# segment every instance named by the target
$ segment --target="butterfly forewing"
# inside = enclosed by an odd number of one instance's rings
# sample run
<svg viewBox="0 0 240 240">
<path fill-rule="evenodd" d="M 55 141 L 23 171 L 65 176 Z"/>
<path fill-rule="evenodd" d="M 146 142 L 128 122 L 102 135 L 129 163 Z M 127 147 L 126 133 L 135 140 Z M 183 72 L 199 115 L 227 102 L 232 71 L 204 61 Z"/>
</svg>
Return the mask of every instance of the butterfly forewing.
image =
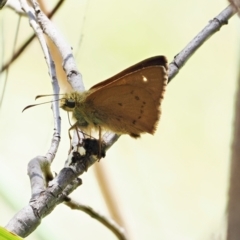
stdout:
<svg viewBox="0 0 240 240">
<path fill-rule="evenodd" d="M 157 66 L 161 66 L 165 68 L 167 72 L 168 69 L 167 60 L 165 56 L 155 56 L 150 58 L 149 58 L 142 61 L 124 70 L 110 78 L 95 85 L 91 87 L 90 91 L 91 90 L 99 88 L 104 87 L 109 84 L 113 84 L 114 82 L 127 75 L 142 69 L 149 67 Z"/>
<path fill-rule="evenodd" d="M 114 81 L 110 81 L 101 87 L 92 87 L 86 99 L 86 110 L 88 115 L 92 115 L 96 122 L 100 124 L 104 127 L 118 133 L 125 133 L 135 137 L 138 137 L 142 132 L 154 133 L 159 117 L 160 111 L 159 107 L 167 82 L 167 76 L 166 69 L 162 66 L 149 66 L 124 75 Z"/>
</svg>

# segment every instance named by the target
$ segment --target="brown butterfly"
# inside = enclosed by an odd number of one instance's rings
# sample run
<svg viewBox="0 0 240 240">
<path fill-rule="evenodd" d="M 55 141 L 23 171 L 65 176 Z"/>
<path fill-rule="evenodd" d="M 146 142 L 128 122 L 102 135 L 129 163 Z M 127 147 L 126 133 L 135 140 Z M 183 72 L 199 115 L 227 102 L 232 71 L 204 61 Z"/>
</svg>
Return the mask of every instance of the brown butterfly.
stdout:
<svg viewBox="0 0 240 240">
<path fill-rule="evenodd" d="M 92 129 L 99 130 L 101 133 L 101 129 L 109 130 L 118 134 L 128 134 L 132 137 L 139 138 L 141 133 L 147 133 L 154 134 L 161 112 L 160 107 L 166 87 L 168 79 L 167 73 L 168 69 L 167 61 L 164 56 L 154 56 L 156 57 L 149 58 L 132 66 L 112 77 L 95 85 L 87 91 L 83 92 L 76 92 L 66 93 L 61 100 L 60 107 L 65 110 L 73 113 L 73 117 L 77 122 L 70 128 L 79 127 L 84 131 L 88 131 Z"/>
</svg>

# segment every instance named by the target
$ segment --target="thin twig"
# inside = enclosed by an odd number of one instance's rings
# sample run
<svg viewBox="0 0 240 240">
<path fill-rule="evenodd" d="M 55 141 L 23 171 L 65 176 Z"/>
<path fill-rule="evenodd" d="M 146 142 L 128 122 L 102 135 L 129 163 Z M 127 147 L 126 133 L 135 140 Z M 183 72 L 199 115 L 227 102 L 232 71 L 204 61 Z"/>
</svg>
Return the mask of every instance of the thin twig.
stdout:
<svg viewBox="0 0 240 240">
<path fill-rule="evenodd" d="M 76 60 L 80 51 L 80 47 L 81 48 L 84 36 L 84 28 L 86 24 L 86 17 L 88 10 L 88 9 L 90 5 L 90 0 L 88 0 L 86 4 L 86 5 L 83 18 L 81 29 L 79 30 L 80 34 L 79 40 L 77 46 L 77 48 L 74 55 L 75 55 Z"/>
<path fill-rule="evenodd" d="M 34 34 L 28 38 L 25 43 L 24 42 L 20 48 L 19 46 L 19 49 L 15 51 L 15 53 L 10 60 L 3 65 L 0 70 L 0 74 L 6 70 L 20 55 L 21 57 L 21 55 L 27 47 L 28 47 L 35 37 L 35 34 Z M 55 14 L 64 2 L 66 0 L 59 0 L 55 7 L 53 9 L 47 16 L 51 19 Z"/>
<path fill-rule="evenodd" d="M 208 39 L 215 33 L 220 30 L 221 27 L 225 24 L 227 24 L 229 19 L 237 12 L 236 8 L 231 5 L 230 5 L 225 9 L 217 16 L 212 20 L 209 23 L 187 46 L 178 54 L 176 55 L 174 59 L 169 65 L 169 82 L 177 75 L 179 71 L 187 61 L 196 51 L 196 50 L 200 48 L 204 42 Z"/>
<path fill-rule="evenodd" d="M 8 223 L 5 228 L 14 233 L 22 237 L 26 237 L 34 231 L 40 224 L 42 218 L 51 213 L 56 206 L 64 201 L 65 201 L 66 197 L 79 186 L 83 183 L 75 175 L 71 175 L 70 171 L 67 172 L 72 176 L 72 181 L 67 185 L 64 183 L 65 179 L 63 177 L 68 169 L 63 169 L 59 174 L 59 185 L 51 185 L 37 198 L 32 199 L 28 205 L 22 209 L 17 213 L 15 215 Z M 64 186 L 64 192 L 61 187 L 61 186 Z"/>
<path fill-rule="evenodd" d="M 54 158 L 58 148 L 60 140 L 60 133 L 61 129 L 59 107 L 57 101 L 53 101 L 52 105 L 53 109 L 54 121 L 54 132 L 51 146 L 48 152 L 45 157 L 41 157 L 35 158 L 29 163 L 28 168 L 28 173 L 30 178 L 32 193 L 32 198 L 37 196 L 41 192 L 43 191 L 46 179 L 53 178 L 50 170 L 50 165 Z M 51 56 L 45 39 L 42 30 L 39 26 L 34 15 L 31 10 L 32 10 L 26 3 L 25 1 L 21 0 L 20 1 L 22 8 L 26 13 L 28 15 L 30 24 L 34 31 L 38 39 L 43 51 L 44 57 L 46 61 L 48 68 L 50 77 L 52 81 L 53 90 L 54 94 L 54 100 L 58 99 L 59 88 L 54 64 Z M 40 177 L 40 178 L 35 176 L 41 176 L 44 175 L 45 179 Z"/>
<path fill-rule="evenodd" d="M 0 0 L 0 9 L 2 9 L 5 4 L 6 4 L 7 0 Z"/>
<path fill-rule="evenodd" d="M 93 218 L 100 222 L 106 227 L 110 230 L 116 235 L 119 240 L 125 240 L 127 239 L 124 229 L 111 219 L 108 218 L 97 212 L 93 209 L 90 207 L 79 203 L 71 199 L 69 201 L 65 201 L 64 204 L 70 207 L 71 209 L 78 210 L 82 211 L 89 215 Z"/>
<path fill-rule="evenodd" d="M 16 47 L 19 31 L 20 27 L 20 23 L 21 21 L 22 15 L 19 15 L 17 26 L 15 34 L 13 47 L 12 50 L 12 56 L 14 55 Z M 9 72 L 9 68 L 7 68 L 6 71 L 5 77 L 2 90 L 2 95 L 0 97 L 0 107 L 1 109 L 2 102 L 5 94 L 5 90 L 7 85 L 7 83 Z M 3 50 L 4 52 L 4 47 L 2 48 Z M 4 44 L 4 41 L 3 42 Z"/>
<path fill-rule="evenodd" d="M 79 91 L 81 92 L 85 90 L 81 75 L 77 67 L 77 65 L 73 56 L 72 49 L 72 48 L 65 40 L 62 34 L 58 31 L 54 25 L 41 10 L 39 7 L 35 6 L 38 21 L 42 28 L 44 32 L 52 41 L 55 44 L 61 55 L 63 64 L 63 68 L 66 73 L 67 78 L 70 84 L 75 91 Z"/>
</svg>

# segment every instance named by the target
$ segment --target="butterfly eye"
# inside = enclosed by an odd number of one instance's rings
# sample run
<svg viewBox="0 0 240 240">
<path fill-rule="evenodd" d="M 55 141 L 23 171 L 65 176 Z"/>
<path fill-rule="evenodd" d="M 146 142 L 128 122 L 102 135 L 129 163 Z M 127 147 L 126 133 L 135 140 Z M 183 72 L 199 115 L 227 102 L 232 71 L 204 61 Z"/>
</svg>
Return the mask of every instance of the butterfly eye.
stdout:
<svg viewBox="0 0 240 240">
<path fill-rule="evenodd" d="M 76 103 L 75 102 L 73 99 L 66 99 L 65 104 L 64 105 L 69 108 L 75 108 Z"/>
</svg>

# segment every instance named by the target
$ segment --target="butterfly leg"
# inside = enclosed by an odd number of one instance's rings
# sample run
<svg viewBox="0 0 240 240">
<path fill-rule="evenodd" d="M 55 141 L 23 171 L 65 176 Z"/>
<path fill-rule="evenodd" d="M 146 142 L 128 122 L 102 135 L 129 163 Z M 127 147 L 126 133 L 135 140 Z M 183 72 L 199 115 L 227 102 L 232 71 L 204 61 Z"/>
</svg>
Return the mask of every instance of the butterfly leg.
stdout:
<svg viewBox="0 0 240 240">
<path fill-rule="evenodd" d="M 71 152 L 72 148 L 72 143 L 71 145 L 72 137 L 70 131 L 74 129 L 76 130 L 78 138 L 79 143 L 80 141 L 80 137 L 78 131 L 77 122 L 71 126 L 68 130 L 68 133 L 70 141 L 70 145 L 69 154 Z"/>
<path fill-rule="evenodd" d="M 99 128 L 99 140 L 98 138 L 99 144 L 99 149 L 98 154 L 99 162 L 100 160 L 102 156 L 101 157 L 102 153 L 101 155 L 102 149 L 102 145 L 101 147 L 102 144 L 102 140 L 101 139 L 102 133 L 100 125 Z"/>
</svg>

